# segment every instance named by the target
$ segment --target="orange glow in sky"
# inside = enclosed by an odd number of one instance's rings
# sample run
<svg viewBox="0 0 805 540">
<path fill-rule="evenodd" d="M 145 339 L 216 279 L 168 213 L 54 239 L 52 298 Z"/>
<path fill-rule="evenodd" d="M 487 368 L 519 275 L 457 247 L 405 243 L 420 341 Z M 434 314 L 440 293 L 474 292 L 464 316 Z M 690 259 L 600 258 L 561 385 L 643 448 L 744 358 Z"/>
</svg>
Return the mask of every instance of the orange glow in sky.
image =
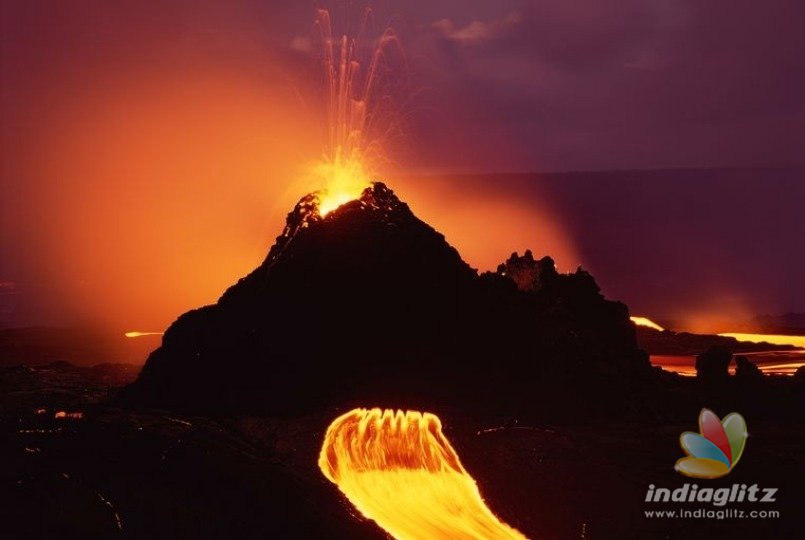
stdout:
<svg viewBox="0 0 805 540">
<path fill-rule="evenodd" d="M 225 289 L 259 265 L 283 227 L 285 216 L 303 195 L 320 189 L 322 214 L 359 195 L 368 180 L 383 180 L 425 221 L 444 234 L 468 263 L 481 270 L 492 270 L 514 250 L 554 255 L 561 270 L 573 269 L 580 261 L 560 221 L 547 205 L 528 207 L 500 190 L 476 191 L 437 177 L 411 178 L 403 165 L 393 175 L 377 164 L 380 151 L 375 138 L 359 152 L 336 149 L 335 140 L 355 142 L 354 134 L 364 123 L 354 102 L 335 102 L 336 118 L 349 119 L 346 130 L 332 139 L 325 116 L 313 106 L 321 101 L 321 89 L 301 75 L 317 71 L 316 58 L 300 61 L 250 55 L 239 62 L 189 49 L 155 63 L 143 48 L 143 58 L 79 57 L 80 73 L 58 63 L 37 65 L 16 82 L 4 126 L 13 136 L 4 142 L 4 175 L 16 181 L 4 194 L 4 230 L 13 231 L 4 247 L 15 254 L 15 272 L 26 279 L 22 287 L 27 310 L 42 320 L 61 325 L 86 324 L 118 336 L 133 328 L 164 329 L 184 311 L 215 302 Z M 397 44 L 393 35 L 383 35 L 389 58 Z M 348 116 L 337 116 L 342 103 L 355 108 Z"/>
</svg>

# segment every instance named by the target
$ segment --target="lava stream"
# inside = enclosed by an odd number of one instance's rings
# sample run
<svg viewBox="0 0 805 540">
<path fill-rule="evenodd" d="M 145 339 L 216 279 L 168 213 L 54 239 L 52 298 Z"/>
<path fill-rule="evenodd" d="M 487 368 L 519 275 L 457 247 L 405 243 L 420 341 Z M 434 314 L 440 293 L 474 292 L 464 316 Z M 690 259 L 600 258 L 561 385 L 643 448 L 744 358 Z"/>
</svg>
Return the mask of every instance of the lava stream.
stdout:
<svg viewBox="0 0 805 540">
<path fill-rule="evenodd" d="M 521 533 L 499 520 L 486 505 L 474 480 L 462 466 L 457 454 L 443 434 L 440 419 L 431 413 L 374 409 L 355 409 L 334 420 L 328 428 L 319 459 L 319 466 L 325 476 L 337 486 L 363 515 L 372 520 L 398 540 L 525 539 Z"/>
</svg>

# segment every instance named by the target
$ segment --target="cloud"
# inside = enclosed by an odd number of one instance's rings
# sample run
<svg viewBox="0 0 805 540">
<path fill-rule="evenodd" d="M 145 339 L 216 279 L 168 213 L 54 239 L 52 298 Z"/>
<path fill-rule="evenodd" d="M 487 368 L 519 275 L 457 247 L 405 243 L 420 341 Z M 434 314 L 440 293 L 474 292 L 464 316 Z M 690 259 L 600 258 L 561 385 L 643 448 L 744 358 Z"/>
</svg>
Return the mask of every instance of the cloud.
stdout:
<svg viewBox="0 0 805 540">
<path fill-rule="evenodd" d="M 468 45 L 475 44 L 484 41 L 494 39 L 505 34 L 514 26 L 521 22 L 521 16 L 519 12 L 513 12 L 503 19 L 497 19 L 489 21 L 474 20 L 464 26 L 457 27 L 450 18 L 444 18 L 432 23 L 432 27 L 436 29 L 440 32 L 448 39 L 461 44 Z"/>
</svg>

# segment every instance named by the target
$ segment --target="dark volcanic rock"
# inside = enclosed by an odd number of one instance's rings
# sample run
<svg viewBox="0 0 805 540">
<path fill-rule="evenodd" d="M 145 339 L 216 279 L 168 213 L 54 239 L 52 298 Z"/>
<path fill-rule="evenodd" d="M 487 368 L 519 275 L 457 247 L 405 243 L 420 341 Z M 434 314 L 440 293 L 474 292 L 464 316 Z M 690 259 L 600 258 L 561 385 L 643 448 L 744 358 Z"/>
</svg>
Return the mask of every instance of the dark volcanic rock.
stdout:
<svg viewBox="0 0 805 540">
<path fill-rule="evenodd" d="M 498 266 L 497 271 L 499 275 L 509 277 L 517 286 L 520 290 L 527 291 L 539 291 L 545 284 L 555 280 L 558 274 L 556 270 L 554 261 L 549 257 L 544 257 L 538 261 L 534 260 L 532 252 L 527 249 L 521 258 L 517 253 L 513 253 L 507 261 Z"/>
<path fill-rule="evenodd" d="M 315 195 L 305 196 L 288 216 L 286 228 L 260 266 L 224 293 L 218 303 L 183 314 L 165 333 L 162 346 L 151 354 L 138 380 L 122 394 L 123 401 L 135 405 L 218 412 L 298 412 L 325 403 L 371 403 L 402 407 L 435 404 L 458 404 L 481 407 L 491 403 L 504 410 L 549 399 L 569 384 L 590 386 L 594 391 L 621 397 L 624 381 L 651 375 L 647 357 L 638 347 L 625 305 L 605 300 L 591 275 L 580 269 L 574 274 L 558 274 L 550 257 L 535 262 L 530 253 L 510 258 L 499 272 L 478 276 L 438 232 L 420 220 L 384 184 L 375 183 L 359 198 L 322 217 L 317 213 Z"/>
<path fill-rule="evenodd" d="M 728 380 L 729 376 L 728 368 L 732 358 L 732 353 L 728 350 L 720 347 L 714 346 L 696 357 L 696 364 L 697 378 L 702 381 L 711 382 L 722 382 Z"/>
<path fill-rule="evenodd" d="M 749 383 L 755 383 L 763 381 L 763 374 L 756 364 L 749 360 L 746 356 L 740 355 L 736 355 L 735 358 L 736 368 L 735 375 L 737 380 L 743 381 Z"/>
</svg>

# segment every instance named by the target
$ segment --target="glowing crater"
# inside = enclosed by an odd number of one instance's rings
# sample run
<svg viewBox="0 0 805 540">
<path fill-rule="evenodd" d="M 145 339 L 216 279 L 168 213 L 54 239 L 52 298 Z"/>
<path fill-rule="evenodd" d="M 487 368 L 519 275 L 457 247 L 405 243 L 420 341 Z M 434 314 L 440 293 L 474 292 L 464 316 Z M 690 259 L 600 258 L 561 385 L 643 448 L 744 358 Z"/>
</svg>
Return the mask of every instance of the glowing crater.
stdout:
<svg viewBox="0 0 805 540">
<path fill-rule="evenodd" d="M 329 213 L 346 203 L 360 198 L 363 191 L 371 185 L 363 164 L 358 154 L 343 160 L 338 152 L 334 160 L 324 160 L 313 166 L 312 172 L 313 176 L 318 178 L 326 187 L 316 193 L 317 210 L 320 216 L 324 217 Z"/>
</svg>

